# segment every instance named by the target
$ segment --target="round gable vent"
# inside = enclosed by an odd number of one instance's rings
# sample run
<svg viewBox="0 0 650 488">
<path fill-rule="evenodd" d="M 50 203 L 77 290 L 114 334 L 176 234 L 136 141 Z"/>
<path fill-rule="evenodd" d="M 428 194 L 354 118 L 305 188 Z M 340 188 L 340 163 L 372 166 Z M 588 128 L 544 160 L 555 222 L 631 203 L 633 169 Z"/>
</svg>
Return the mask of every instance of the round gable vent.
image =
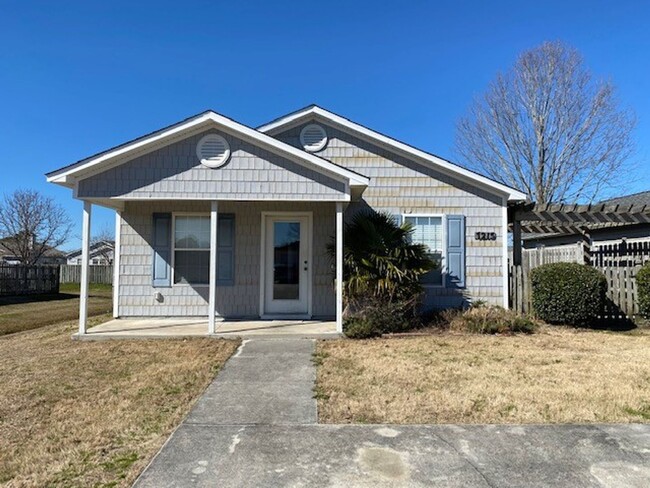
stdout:
<svg viewBox="0 0 650 488">
<path fill-rule="evenodd" d="M 196 149 L 197 155 L 202 164 L 211 168 L 217 168 L 226 164 L 230 156 L 230 148 L 228 142 L 221 136 L 217 134 L 208 134 L 200 139 Z"/>
<path fill-rule="evenodd" d="M 300 141 L 304 149 L 309 152 L 315 152 L 324 148 L 328 141 L 326 131 L 322 126 L 315 124 L 308 124 L 300 131 Z"/>
</svg>

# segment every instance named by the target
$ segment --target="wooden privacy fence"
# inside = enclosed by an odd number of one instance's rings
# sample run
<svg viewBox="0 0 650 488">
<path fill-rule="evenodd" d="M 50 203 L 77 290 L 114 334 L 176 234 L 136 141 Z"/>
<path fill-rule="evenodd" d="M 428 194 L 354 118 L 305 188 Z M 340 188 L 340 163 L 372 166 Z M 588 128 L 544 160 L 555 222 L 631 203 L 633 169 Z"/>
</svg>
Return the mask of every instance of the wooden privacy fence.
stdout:
<svg viewBox="0 0 650 488">
<path fill-rule="evenodd" d="M 89 282 L 96 284 L 112 284 L 113 280 L 113 265 L 89 265 Z M 60 268 L 61 283 L 81 283 L 81 265 L 61 265 Z"/>
<path fill-rule="evenodd" d="M 602 272 L 606 277 L 608 286 L 606 306 L 603 319 L 615 321 L 629 319 L 634 319 L 639 312 L 635 276 L 643 264 L 650 259 L 650 242 L 639 242 L 629 243 L 623 241 L 615 244 L 597 244 L 591 247 L 591 265 Z M 510 304 L 513 309 L 522 313 L 528 313 L 532 311 L 532 293 L 530 281 L 530 271 L 539 265 L 556 262 L 583 262 L 583 256 L 581 243 L 576 245 L 522 250 L 522 266 L 510 266 Z"/>
<path fill-rule="evenodd" d="M 645 262 L 650 260 L 650 241 L 629 243 L 624 241 L 620 243 L 594 246 L 591 251 L 591 264 L 605 275 L 608 285 L 605 318 L 616 320 L 633 319 L 639 314 L 637 289 L 635 276 Z"/>
<path fill-rule="evenodd" d="M 58 293 L 59 289 L 59 270 L 58 266 L 39 265 L 0 265 L 0 296 Z"/>
</svg>

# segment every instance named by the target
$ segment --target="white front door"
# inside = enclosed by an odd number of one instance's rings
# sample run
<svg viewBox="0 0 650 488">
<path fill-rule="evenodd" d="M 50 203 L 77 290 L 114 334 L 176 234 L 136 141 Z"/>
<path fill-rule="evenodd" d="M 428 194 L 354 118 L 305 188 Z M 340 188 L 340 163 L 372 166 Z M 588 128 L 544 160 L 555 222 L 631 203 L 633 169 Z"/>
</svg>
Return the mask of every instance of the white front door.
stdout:
<svg viewBox="0 0 650 488">
<path fill-rule="evenodd" d="M 311 285 L 311 268 L 310 255 L 312 230 L 311 229 L 311 214 L 297 214 L 285 213 L 281 214 L 264 214 L 264 236 L 263 265 L 264 275 L 262 315 L 279 317 L 304 316 L 309 316 Z"/>
</svg>

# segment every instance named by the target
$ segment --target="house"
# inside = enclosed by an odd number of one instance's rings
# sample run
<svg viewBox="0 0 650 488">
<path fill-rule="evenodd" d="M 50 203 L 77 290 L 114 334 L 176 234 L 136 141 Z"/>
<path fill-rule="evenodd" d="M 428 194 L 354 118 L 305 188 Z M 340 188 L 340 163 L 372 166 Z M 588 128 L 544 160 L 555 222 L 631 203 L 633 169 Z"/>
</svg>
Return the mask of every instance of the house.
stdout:
<svg viewBox="0 0 650 488">
<path fill-rule="evenodd" d="M 342 327 L 342 263 L 344 219 L 359 211 L 372 209 L 391 212 L 398 220 L 411 222 L 415 226 L 414 239 L 426 245 L 442 262 L 441 270 L 426 277 L 424 307 L 445 308 L 477 300 L 507 306 L 507 209 L 509 202 L 525 201 L 525 194 L 314 105 L 283 116 L 255 129 L 210 110 L 47 174 L 48 181 L 71 189 L 75 198 L 83 201 L 83 254 L 89 255 L 90 219 L 93 204 L 116 209 L 114 313 L 117 317 L 207 317 L 209 334 L 216 331 L 217 320 L 241 318 L 335 318 L 339 332 Z M 85 333 L 86 292 L 81 292 L 80 335 Z M 336 262 L 331 264 L 325 245 L 334 237 L 336 245 Z"/>
<path fill-rule="evenodd" d="M 104 266 L 113 264 L 114 256 L 114 241 L 104 240 L 100 240 L 90 245 L 89 252 L 90 265 L 100 266 Z M 82 249 L 78 249 L 70 252 L 66 255 L 67 265 L 82 265 Z"/>
<path fill-rule="evenodd" d="M 523 247 L 528 250 L 542 247 L 557 249 L 567 248 L 581 244 L 588 240 L 587 244 L 595 251 L 603 246 L 614 244 L 621 244 L 624 240 L 628 243 L 650 243 L 650 222 L 631 222 L 626 224 L 609 222 L 585 225 L 583 234 L 574 232 L 565 234 L 551 233 L 540 234 L 530 233 L 523 235 Z M 605 205 L 623 212 L 633 206 L 639 208 L 645 207 L 650 209 L 650 190 L 638 193 L 616 197 L 599 202 L 598 205 Z"/>
<path fill-rule="evenodd" d="M 16 242 L 21 242 L 12 237 L 8 237 L 0 239 L 0 264 L 18 265 L 22 263 L 22 259 L 11 250 L 16 248 Z M 35 263 L 37 265 L 58 265 L 66 263 L 64 252 L 50 246 L 46 246 L 42 254 Z"/>
</svg>

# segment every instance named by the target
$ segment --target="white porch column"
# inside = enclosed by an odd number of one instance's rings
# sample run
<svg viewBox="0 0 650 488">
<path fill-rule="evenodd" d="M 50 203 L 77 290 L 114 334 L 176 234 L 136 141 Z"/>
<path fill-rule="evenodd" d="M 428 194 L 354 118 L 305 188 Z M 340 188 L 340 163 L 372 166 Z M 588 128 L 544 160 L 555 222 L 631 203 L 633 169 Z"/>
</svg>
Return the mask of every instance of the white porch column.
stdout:
<svg viewBox="0 0 650 488">
<path fill-rule="evenodd" d="M 217 271 L 217 241 L 218 219 L 218 201 L 211 201 L 211 208 L 210 245 L 210 262 L 209 285 L 209 308 L 208 312 L 209 316 L 208 334 L 214 334 L 216 330 L 216 323 L 215 319 L 216 307 L 216 293 Z"/>
<path fill-rule="evenodd" d="M 121 211 L 116 209 L 115 220 L 115 235 L 113 259 L 113 266 L 114 270 L 113 277 L 113 318 L 119 318 L 119 290 L 120 272 L 119 274 L 120 266 L 120 253 L 121 231 Z"/>
<path fill-rule="evenodd" d="M 89 278 L 89 265 L 90 243 L 91 221 L 91 216 L 92 206 L 90 202 L 84 200 L 83 209 L 82 232 L 82 252 L 80 298 L 79 327 L 79 334 L 82 335 L 86 333 L 87 327 L 87 309 Z"/>
<path fill-rule="evenodd" d="M 343 203 L 339 202 L 336 205 L 336 324 L 337 332 L 342 333 L 343 331 L 343 247 Z"/>
</svg>

